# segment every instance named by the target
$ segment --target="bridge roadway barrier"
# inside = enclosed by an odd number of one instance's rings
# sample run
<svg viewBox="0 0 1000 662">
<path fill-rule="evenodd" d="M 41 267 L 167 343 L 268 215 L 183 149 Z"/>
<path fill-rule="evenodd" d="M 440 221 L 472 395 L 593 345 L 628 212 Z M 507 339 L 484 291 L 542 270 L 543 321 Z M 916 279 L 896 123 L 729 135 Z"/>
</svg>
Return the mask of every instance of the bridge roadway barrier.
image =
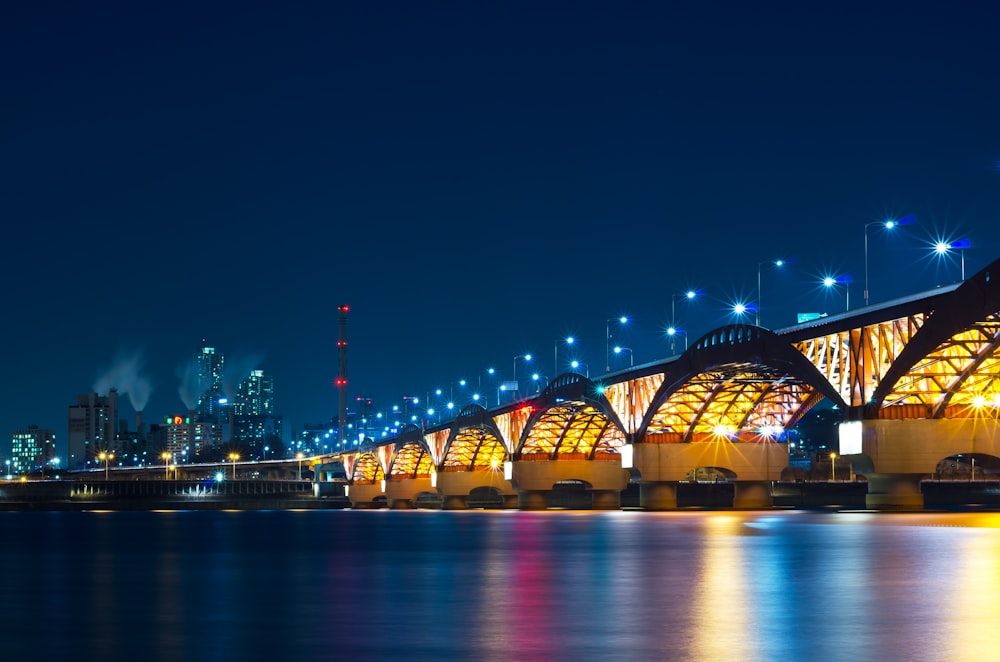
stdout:
<svg viewBox="0 0 1000 662">
<path fill-rule="evenodd" d="M 0 483 L 0 509 L 67 509 L 80 510 L 103 509 L 250 509 L 318 508 L 349 507 L 345 499 L 316 499 L 312 481 L 194 481 L 144 480 L 122 481 L 84 480 L 53 480 L 49 481 L 16 481 Z"/>
</svg>

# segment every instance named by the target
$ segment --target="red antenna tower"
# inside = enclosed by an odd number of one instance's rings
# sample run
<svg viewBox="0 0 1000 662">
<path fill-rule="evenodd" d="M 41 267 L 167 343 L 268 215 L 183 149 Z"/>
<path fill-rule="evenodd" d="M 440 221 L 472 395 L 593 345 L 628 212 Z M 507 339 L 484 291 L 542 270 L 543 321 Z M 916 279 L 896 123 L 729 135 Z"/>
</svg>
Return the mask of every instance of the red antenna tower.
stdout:
<svg viewBox="0 0 1000 662">
<path fill-rule="evenodd" d="M 339 338 L 337 343 L 339 363 L 338 374 L 335 384 L 339 391 L 338 430 L 338 442 L 341 446 L 346 448 L 344 435 L 346 426 L 347 408 L 347 316 L 350 306 L 342 305 L 337 308 L 339 312 Z"/>
</svg>

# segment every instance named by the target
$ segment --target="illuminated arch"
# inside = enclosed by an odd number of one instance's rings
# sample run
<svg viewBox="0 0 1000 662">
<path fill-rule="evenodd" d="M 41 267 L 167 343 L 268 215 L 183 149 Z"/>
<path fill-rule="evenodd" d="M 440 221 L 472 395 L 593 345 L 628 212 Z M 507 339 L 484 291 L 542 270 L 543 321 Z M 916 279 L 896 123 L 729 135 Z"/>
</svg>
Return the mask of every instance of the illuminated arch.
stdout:
<svg viewBox="0 0 1000 662">
<path fill-rule="evenodd" d="M 402 430 L 397 442 L 397 446 L 389 466 L 388 474 L 390 478 L 424 478 L 429 477 L 434 467 L 432 456 L 430 450 L 427 446 L 420 429 L 414 425 L 408 424 Z"/>
<path fill-rule="evenodd" d="M 453 425 L 449 440 L 445 448 L 439 470 L 444 471 L 465 471 L 469 472 L 486 471 L 495 471 L 502 468 L 503 463 L 510 458 L 501 433 L 496 424 L 484 408 L 478 405 L 469 405 L 461 410 Z"/>
<path fill-rule="evenodd" d="M 644 418 L 639 431 L 639 438 L 655 442 L 688 442 L 700 440 L 721 440 L 762 441 L 795 424 L 801 416 L 825 396 L 840 406 L 844 405 L 842 398 L 811 362 L 787 342 L 769 330 L 747 325 L 732 325 L 714 330 L 701 338 L 668 367 L 666 377 Z"/>
<path fill-rule="evenodd" d="M 567 373 L 552 381 L 532 403 L 533 411 L 518 443 L 516 458 L 522 460 L 586 459 L 591 460 L 614 459 L 620 457 L 618 449 L 625 443 L 624 427 L 597 384 L 579 374 Z"/>
<path fill-rule="evenodd" d="M 996 355 L 1000 339 L 1000 261 L 996 260 L 966 281 L 942 300 L 890 367 L 863 412 L 863 418 L 890 418 L 995 417 L 1000 406 L 1000 360 Z"/>
<path fill-rule="evenodd" d="M 361 454 L 356 458 L 353 464 L 350 481 L 353 484 L 374 484 L 384 479 L 385 475 L 382 465 L 375 453 L 370 451 Z"/>
</svg>

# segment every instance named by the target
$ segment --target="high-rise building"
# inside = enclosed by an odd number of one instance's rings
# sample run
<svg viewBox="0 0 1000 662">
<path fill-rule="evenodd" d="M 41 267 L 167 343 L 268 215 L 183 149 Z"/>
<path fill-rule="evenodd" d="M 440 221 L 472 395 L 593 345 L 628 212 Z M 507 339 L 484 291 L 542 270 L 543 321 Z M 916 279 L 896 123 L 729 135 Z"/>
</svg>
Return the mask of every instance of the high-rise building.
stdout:
<svg viewBox="0 0 1000 662">
<path fill-rule="evenodd" d="M 266 457 L 268 448 L 277 453 L 282 439 L 282 418 L 274 414 L 274 397 L 273 378 L 260 370 L 254 370 L 239 384 L 235 399 L 231 402 L 233 423 L 232 436 L 233 441 L 244 446 L 253 457 Z"/>
<path fill-rule="evenodd" d="M 201 348 L 196 358 L 198 369 L 198 401 L 196 409 L 197 418 L 201 421 L 210 421 L 219 424 L 219 402 L 223 395 L 223 386 L 222 382 L 224 362 L 224 356 L 213 348 L 205 346 Z"/>
<path fill-rule="evenodd" d="M 95 458 L 101 451 L 112 450 L 117 439 L 118 407 L 118 394 L 116 389 L 111 389 L 106 397 L 95 393 L 77 395 L 77 404 L 69 406 L 68 415 L 68 447 L 67 468 L 73 470 L 83 469 L 100 464 Z"/>
<path fill-rule="evenodd" d="M 235 415 L 266 416 L 273 414 L 274 394 L 272 377 L 264 374 L 263 370 L 253 370 L 239 385 L 236 399 L 233 404 Z"/>
<path fill-rule="evenodd" d="M 13 473 L 26 473 L 43 470 L 55 457 L 55 431 L 48 429 L 41 429 L 36 425 L 32 425 L 27 428 L 13 431 L 11 446 L 11 469 Z"/>
</svg>

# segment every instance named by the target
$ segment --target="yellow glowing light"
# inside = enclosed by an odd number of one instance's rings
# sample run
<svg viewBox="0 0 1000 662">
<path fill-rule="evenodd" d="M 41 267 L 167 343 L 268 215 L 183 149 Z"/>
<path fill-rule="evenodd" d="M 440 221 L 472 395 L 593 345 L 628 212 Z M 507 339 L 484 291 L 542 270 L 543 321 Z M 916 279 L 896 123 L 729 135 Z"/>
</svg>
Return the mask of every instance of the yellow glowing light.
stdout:
<svg viewBox="0 0 1000 662">
<path fill-rule="evenodd" d="M 975 408 L 981 408 L 985 406 L 986 402 L 986 398 L 981 395 L 976 395 L 973 399 L 972 403 Z"/>
</svg>

